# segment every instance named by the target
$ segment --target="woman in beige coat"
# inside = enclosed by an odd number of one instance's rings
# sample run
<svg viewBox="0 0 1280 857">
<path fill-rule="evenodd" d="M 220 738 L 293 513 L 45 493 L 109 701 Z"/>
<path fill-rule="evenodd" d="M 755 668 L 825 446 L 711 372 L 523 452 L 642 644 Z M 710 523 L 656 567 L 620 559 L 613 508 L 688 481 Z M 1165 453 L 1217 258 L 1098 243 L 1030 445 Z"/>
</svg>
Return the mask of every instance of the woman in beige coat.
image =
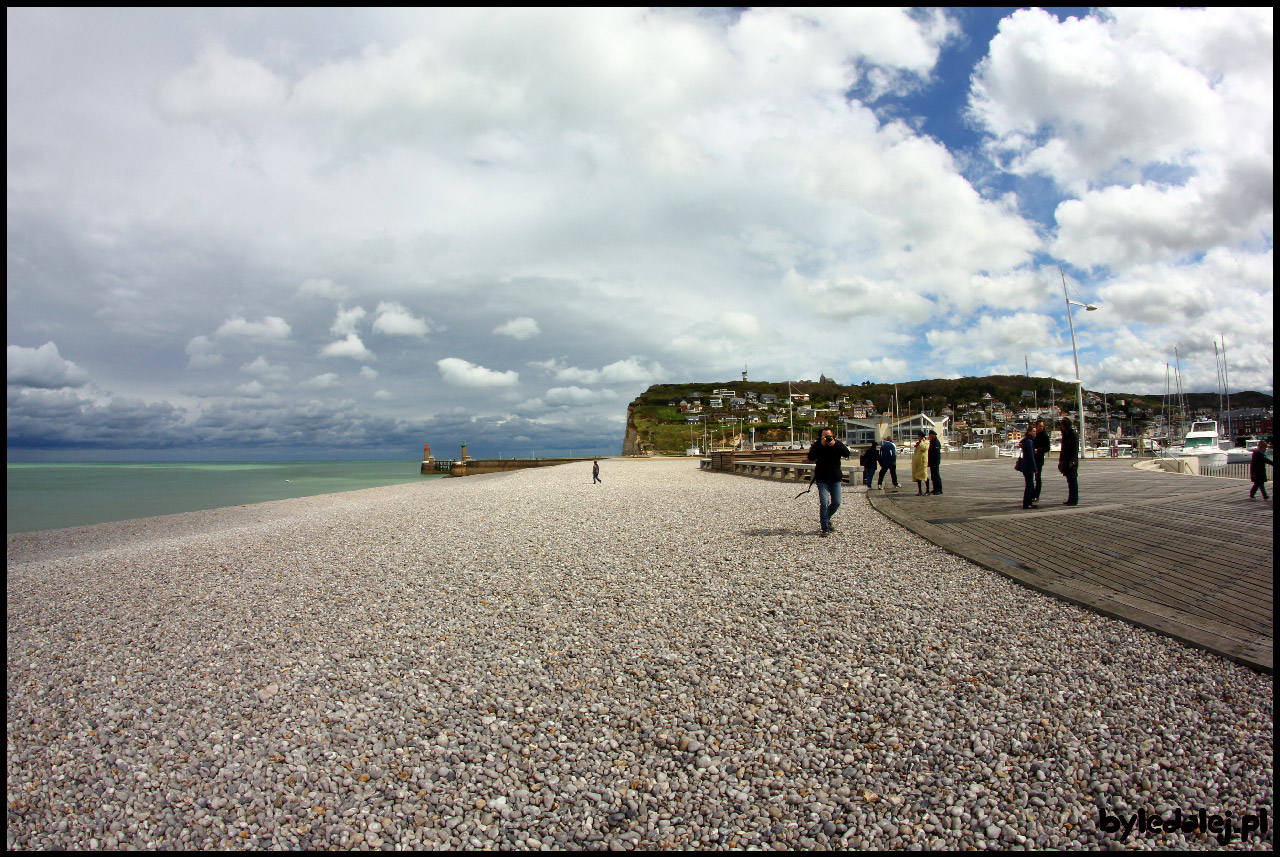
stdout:
<svg viewBox="0 0 1280 857">
<path fill-rule="evenodd" d="M 928 445 L 925 434 L 921 432 L 912 456 L 912 477 L 917 483 L 918 495 L 929 494 L 929 481 L 927 471 L 927 463 Z M 920 489 L 923 483 L 924 491 Z"/>
</svg>

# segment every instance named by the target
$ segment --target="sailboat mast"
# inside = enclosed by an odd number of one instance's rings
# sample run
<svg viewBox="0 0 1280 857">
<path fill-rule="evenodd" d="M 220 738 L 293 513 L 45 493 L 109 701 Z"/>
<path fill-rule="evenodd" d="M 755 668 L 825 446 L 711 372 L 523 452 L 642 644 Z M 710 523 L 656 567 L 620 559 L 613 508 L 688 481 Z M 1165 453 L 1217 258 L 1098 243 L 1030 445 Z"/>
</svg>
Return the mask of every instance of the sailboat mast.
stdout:
<svg viewBox="0 0 1280 857">
<path fill-rule="evenodd" d="M 1224 388 L 1226 392 L 1227 435 L 1234 443 L 1234 433 L 1232 428 L 1231 413 L 1229 394 L 1229 384 L 1225 341 L 1225 337 L 1220 333 L 1222 340 L 1223 370 Z"/>
<path fill-rule="evenodd" d="M 1180 370 L 1180 359 L 1177 348 L 1175 345 L 1175 370 L 1174 375 L 1177 392 L 1177 398 L 1179 415 L 1179 419 L 1181 423 L 1179 434 L 1185 434 L 1186 422 L 1186 413 L 1185 401 L 1182 390 Z"/>
</svg>

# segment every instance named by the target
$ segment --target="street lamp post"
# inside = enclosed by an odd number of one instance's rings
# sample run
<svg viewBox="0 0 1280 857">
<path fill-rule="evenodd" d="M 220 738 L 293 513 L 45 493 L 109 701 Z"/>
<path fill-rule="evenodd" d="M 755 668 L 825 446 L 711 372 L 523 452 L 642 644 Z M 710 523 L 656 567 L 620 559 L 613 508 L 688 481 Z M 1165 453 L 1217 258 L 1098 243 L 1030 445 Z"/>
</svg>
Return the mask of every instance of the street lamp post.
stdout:
<svg viewBox="0 0 1280 857">
<path fill-rule="evenodd" d="M 1067 296 L 1065 277 L 1061 266 L 1059 266 L 1062 280 L 1072 342 L 1077 388 L 1077 397 L 1079 428 L 1079 458 L 1084 459 L 1085 443 L 1085 426 L 1083 405 L 1082 386 L 1071 309 L 1072 305 L 1084 307 L 1088 311 L 1097 310 L 1096 306 L 1073 301 Z"/>
</svg>

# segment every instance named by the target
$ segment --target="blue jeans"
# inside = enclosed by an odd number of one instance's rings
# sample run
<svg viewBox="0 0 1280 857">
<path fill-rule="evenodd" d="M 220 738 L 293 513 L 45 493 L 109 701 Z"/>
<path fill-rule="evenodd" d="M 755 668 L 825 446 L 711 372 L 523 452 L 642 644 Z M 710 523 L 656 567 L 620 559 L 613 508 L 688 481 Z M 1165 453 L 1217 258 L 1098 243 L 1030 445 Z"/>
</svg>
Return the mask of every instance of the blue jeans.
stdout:
<svg viewBox="0 0 1280 857">
<path fill-rule="evenodd" d="M 867 468 L 864 468 L 864 474 L 865 484 L 868 489 L 871 488 L 876 474 L 876 465 L 872 465 Z"/>
<path fill-rule="evenodd" d="M 838 480 L 833 482 L 823 482 L 817 483 L 820 503 L 820 520 L 821 528 L 824 532 L 829 530 L 831 516 L 839 509 L 841 502 L 842 481 Z"/>
</svg>

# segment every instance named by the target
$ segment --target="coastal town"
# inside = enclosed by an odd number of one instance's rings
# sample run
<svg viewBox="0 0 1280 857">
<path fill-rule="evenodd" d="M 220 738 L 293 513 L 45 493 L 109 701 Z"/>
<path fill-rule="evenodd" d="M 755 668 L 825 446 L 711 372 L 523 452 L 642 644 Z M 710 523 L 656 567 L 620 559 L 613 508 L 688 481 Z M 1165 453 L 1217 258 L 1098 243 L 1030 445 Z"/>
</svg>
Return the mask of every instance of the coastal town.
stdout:
<svg viewBox="0 0 1280 857">
<path fill-rule="evenodd" d="M 1060 441 L 1056 427 L 1063 416 L 1077 420 L 1078 405 L 1073 382 L 1005 375 L 971 380 L 972 395 L 916 394 L 921 385 L 948 386 L 942 382 L 914 382 L 895 395 L 894 385 L 840 386 L 824 376 L 817 382 L 752 383 L 744 370 L 741 382 L 711 385 L 654 385 L 632 404 L 629 423 L 637 429 L 630 454 L 716 448 L 764 448 L 808 444 L 815 434 L 829 427 L 849 445 L 863 445 L 888 436 L 902 442 L 934 429 L 943 443 L 952 448 L 1017 445 L 1029 425 L 1041 419 L 1054 428 L 1051 439 Z M 1181 443 L 1184 426 L 1198 420 L 1216 420 L 1223 439 L 1271 435 L 1273 428 L 1271 397 L 1253 393 L 1249 400 L 1259 405 L 1227 408 L 1225 402 L 1201 404 L 1204 393 L 1191 402 L 1171 402 L 1158 397 L 1085 391 L 1082 398 L 1086 446 L 1143 452 Z"/>
</svg>

